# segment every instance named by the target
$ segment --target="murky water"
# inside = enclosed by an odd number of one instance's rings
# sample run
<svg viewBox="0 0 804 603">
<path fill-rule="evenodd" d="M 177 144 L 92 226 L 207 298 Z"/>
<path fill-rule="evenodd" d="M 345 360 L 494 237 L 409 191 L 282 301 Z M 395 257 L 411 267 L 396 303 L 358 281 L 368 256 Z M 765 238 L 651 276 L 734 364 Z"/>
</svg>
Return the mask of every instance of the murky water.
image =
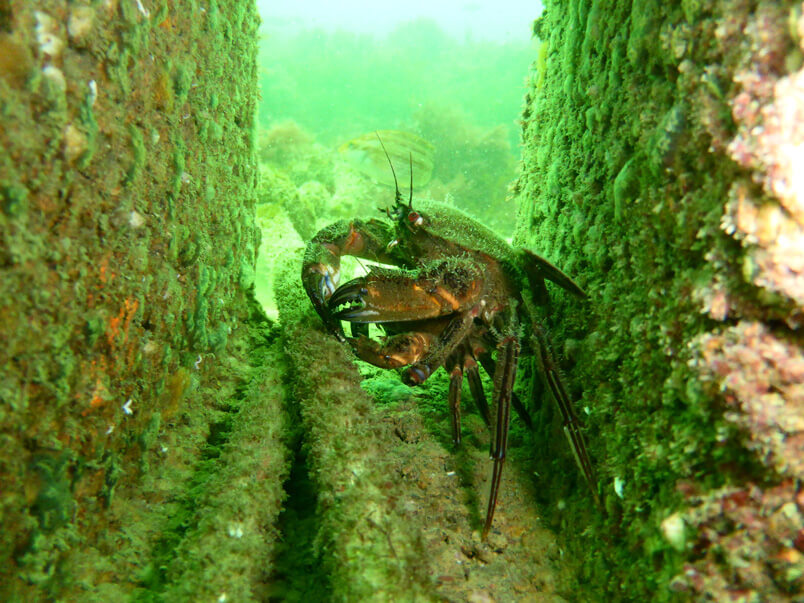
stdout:
<svg viewBox="0 0 804 603">
<path fill-rule="evenodd" d="M 372 11 L 359 3 L 339 3 L 337 11 L 308 3 L 287 7 L 262 5 L 261 48 L 259 58 L 260 103 L 257 122 L 262 189 L 257 216 L 264 233 L 256 292 L 270 316 L 275 316 L 271 277 L 274 259 L 309 239 L 317 229 L 337 219 L 370 218 L 393 201 L 392 172 L 375 141 L 373 170 L 367 173 L 359 156 L 345 151 L 352 141 L 363 139 L 376 131 L 396 131 L 423 139 L 431 146 L 425 161 L 429 170 L 424 182 L 416 148 L 386 140 L 405 196 L 409 185 L 408 152 L 413 166 L 414 196 L 450 203 L 474 215 L 506 237 L 512 236 L 517 204 L 508 188 L 518 175 L 520 132 L 518 121 L 537 42 L 531 39 L 529 25 L 541 7 L 527 3 L 510 3 L 490 9 L 483 5 L 464 2 L 433 7 L 416 2 L 402 10 Z"/>
</svg>

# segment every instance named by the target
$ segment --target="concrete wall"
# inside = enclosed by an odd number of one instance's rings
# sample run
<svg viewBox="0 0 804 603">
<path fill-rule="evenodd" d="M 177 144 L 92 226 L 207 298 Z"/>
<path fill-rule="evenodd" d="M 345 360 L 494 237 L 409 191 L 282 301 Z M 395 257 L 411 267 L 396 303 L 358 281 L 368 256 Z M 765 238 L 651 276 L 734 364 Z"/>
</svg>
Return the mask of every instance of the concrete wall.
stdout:
<svg viewBox="0 0 804 603">
<path fill-rule="evenodd" d="M 253 213 L 256 12 L 251 2 L 111 0 L 100 2 L 0 2 L 0 510 L 0 593 L 5 600 L 82 599 L 250 600 L 310 593 L 344 599 L 369 596 L 509 600 L 564 595 L 573 600 L 790 600 L 802 587 L 804 441 L 801 339 L 804 199 L 799 180 L 804 98 L 802 6 L 792 2 L 684 1 L 672 9 L 650 1 L 551 2 L 534 30 L 543 41 L 529 83 L 523 118 L 524 169 L 514 191 L 520 205 L 517 240 L 548 257 L 579 281 L 591 296 L 585 303 L 555 293 L 547 324 L 584 420 L 603 505 L 596 509 L 569 454 L 552 402 L 531 385 L 536 438 L 515 425 L 495 527 L 487 543 L 478 539 L 488 475 L 486 428 L 476 415 L 467 414 L 462 451 L 450 450 L 445 380 L 435 377 L 413 393 L 388 372 L 355 369 L 344 348 L 325 335 L 298 285 L 298 258 L 288 257 L 278 280 L 282 337 L 250 300 L 258 238 Z M 284 518 L 276 524 L 289 462 L 286 407 L 295 422 L 296 463 Z"/>
<path fill-rule="evenodd" d="M 0 2 L 0 464 L 0 560 L 0 591 L 4 600 L 50 598 L 116 600 L 141 589 L 140 596 L 180 592 L 238 597 L 258 591 L 270 559 L 271 525 L 278 511 L 286 459 L 277 438 L 282 420 L 279 379 L 260 367 L 270 350 L 248 299 L 259 236 L 253 214 L 256 173 L 252 138 L 256 99 L 256 12 L 252 1 L 110 0 L 101 2 L 21 1 Z M 225 571 L 201 578 L 213 562 Z"/>
<path fill-rule="evenodd" d="M 575 0 L 549 3 L 534 28 L 542 43 L 531 77 L 524 112 L 525 167 L 516 188 L 520 204 L 518 239 L 560 265 L 590 292 L 588 303 L 557 296 L 549 325 L 584 413 L 591 453 L 598 472 L 604 510 L 594 509 L 564 450 L 564 441 L 547 405 L 541 419 L 544 448 L 562 460 L 545 464 L 543 503 L 568 546 L 567 562 L 576 565 L 584 600 L 701 600 L 787 600 L 802 589 L 804 539 L 800 483 L 804 473 L 804 368 L 800 330 L 804 293 L 804 189 L 800 186 L 804 73 L 801 69 L 804 25 L 800 3 L 734 1 L 662 3 Z"/>
</svg>

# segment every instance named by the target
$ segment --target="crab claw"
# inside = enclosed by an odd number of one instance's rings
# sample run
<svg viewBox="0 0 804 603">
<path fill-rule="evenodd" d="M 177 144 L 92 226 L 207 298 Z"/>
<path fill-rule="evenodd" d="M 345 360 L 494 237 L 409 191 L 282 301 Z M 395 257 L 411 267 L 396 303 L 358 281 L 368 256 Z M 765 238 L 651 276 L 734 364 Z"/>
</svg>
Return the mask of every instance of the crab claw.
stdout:
<svg viewBox="0 0 804 603">
<path fill-rule="evenodd" d="M 317 310 L 324 307 L 327 301 L 335 291 L 337 287 L 338 277 L 338 271 L 331 266 L 320 263 L 310 265 L 307 269 L 302 279 L 304 287 Z"/>
<path fill-rule="evenodd" d="M 338 288 L 340 273 L 340 260 L 345 255 L 353 256 L 384 263 L 395 262 L 386 249 L 387 241 L 394 235 L 389 226 L 382 222 L 374 220 L 367 221 L 338 221 L 320 230 L 307 245 L 304 256 L 301 275 L 304 288 L 315 309 L 329 330 L 342 342 L 347 341 L 340 323 L 332 314 L 329 300 Z"/>
<path fill-rule="evenodd" d="M 373 267 L 367 275 L 352 280 L 338 287 L 326 303 L 326 309 L 335 319 L 353 322 L 383 323 L 417 321 L 447 316 L 463 309 L 475 301 L 479 288 L 478 282 L 468 278 L 457 286 L 444 277 L 449 273 L 441 269 L 429 272 L 416 272 Z"/>
<path fill-rule="evenodd" d="M 324 263 L 315 263 L 306 267 L 302 277 L 303 285 L 315 309 L 329 330 L 341 341 L 346 341 L 340 322 L 334 318 L 329 310 L 328 302 L 336 290 L 339 276 L 339 271 L 332 266 Z"/>
<path fill-rule="evenodd" d="M 327 307 L 332 316 L 338 320 L 344 320 L 352 322 L 379 322 L 375 320 L 379 313 L 378 309 L 371 307 L 371 298 L 365 277 L 359 277 L 341 285 L 331 296 L 327 303 Z"/>
</svg>

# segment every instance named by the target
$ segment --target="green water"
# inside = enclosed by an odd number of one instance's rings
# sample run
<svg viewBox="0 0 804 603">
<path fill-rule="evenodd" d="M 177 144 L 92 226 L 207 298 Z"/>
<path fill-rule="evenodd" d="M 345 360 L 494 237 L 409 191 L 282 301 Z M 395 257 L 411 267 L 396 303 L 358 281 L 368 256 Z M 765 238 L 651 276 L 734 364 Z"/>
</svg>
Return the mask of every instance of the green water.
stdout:
<svg viewBox="0 0 804 603">
<path fill-rule="evenodd" d="M 255 2 L 210 0 L 0 1 L 0 557 L 0 601 L 787 601 L 804 602 L 802 349 L 804 197 L 796 175 L 802 136 L 804 29 L 801 2 L 552 0 L 536 23 L 540 5 L 418 0 L 390 4 L 304 0 L 264 6 L 261 27 Z M 440 370 L 419 387 L 408 387 L 397 372 L 355 362 L 349 348 L 324 331 L 301 284 L 301 251 L 318 229 L 337 220 L 374 217 L 394 200 L 394 188 L 339 148 L 380 130 L 388 143 L 424 139 L 416 153 L 391 148 L 398 175 L 415 166 L 414 211 L 426 197 L 453 204 L 509 237 L 516 213 L 516 242 L 555 263 L 589 294 L 582 300 L 548 283 L 550 301 L 531 317 L 548 334 L 586 441 L 600 505 L 595 505 L 562 431 L 561 413 L 537 377 L 538 351 L 524 319 L 516 389 L 532 420 L 513 415 L 496 514 L 486 542 L 481 537 L 491 471 L 488 428 L 464 387 L 460 449 L 453 446 L 449 375 Z"/>
<path fill-rule="evenodd" d="M 346 142 L 377 130 L 398 130 L 419 136 L 432 144 L 432 179 L 414 189 L 414 197 L 455 204 L 509 239 L 513 233 L 518 205 L 509 188 L 518 176 L 521 147 L 519 119 L 538 43 L 531 35 L 528 21 L 517 21 L 515 27 L 500 23 L 477 34 L 478 16 L 469 5 L 461 15 L 475 15 L 475 22 L 387 14 L 383 29 L 371 30 L 370 25 L 343 11 L 338 25 L 331 23 L 335 16 L 311 12 L 309 16 L 294 20 L 272 16 L 277 7 L 263 7 L 258 73 L 261 100 L 257 110 L 257 150 L 261 179 L 256 218 L 263 234 L 257 269 L 256 295 L 270 317 L 276 318 L 276 304 L 273 298 L 273 274 L 276 261 L 311 238 L 317 230 L 339 219 L 370 218 L 393 201 L 393 189 L 359 172 L 337 149 Z M 540 7 L 534 5 L 523 12 L 537 16 Z M 409 185 L 404 177 L 399 185 L 407 197 Z M 407 168 L 397 163 L 397 172 Z"/>
<path fill-rule="evenodd" d="M 508 237 L 513 231 L 516 208 L 507 187 L 516 177 L 520 146 L 518 118 L 521 111 L 527 76 L 536 51 L 523 22 L 520 37 L 506 40 L 455 38 L 432 19 L 422 18 L 400 23 L 388 32 L 372 33 L 316 28 L 282 26 L 264 15 L 259 62 L 259 78 L 262 100 L 258 110 L 258 130 L 261 164 L 289 178 L 297 188 L 314 181 L 325 185 L 331 197 L 313 209 L 317 221 L 347 211 L 374 211 L 381 199 L 362 205 L 358 199 L 338 200 L 345 190 L 362 184 L 347 178 L 349 170 L 335 150 L 344 142 L 373 130 L 395 129 L 414 133 L 434 144 L 433 179 L 414 195 L 450 202 L 476 215 Z"/>
</svg>

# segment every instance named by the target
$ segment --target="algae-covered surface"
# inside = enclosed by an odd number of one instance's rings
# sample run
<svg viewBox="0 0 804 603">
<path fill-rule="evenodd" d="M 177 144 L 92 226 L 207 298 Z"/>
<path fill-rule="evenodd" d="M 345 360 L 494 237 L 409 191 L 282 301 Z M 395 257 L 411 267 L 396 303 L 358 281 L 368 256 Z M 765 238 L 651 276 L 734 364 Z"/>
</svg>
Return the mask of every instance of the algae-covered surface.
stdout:
<svg viewBox="0 0 804 603">
<path fill-rule="evenodd" d="M 249 304 L 258 234 L 254 221 L 255 171 L 252 131 L 256 106 L 256 9 L 250 2 L 77 1 L 0 2 L 0 440 L 0 557 L 0 597 L 4 600 L 187 600 L 201 596 L 258 597 L 275 542 L 274 523 L 284 496 L 281 485 L 287 470 L 281 373 L 261 311 Z"/>
<path fill-rule="evenodd" d="M 573 367 L 567 373 L 589 410 L 588 431 L 602 486 L 605 512 L 590 516 L 581 495 L 573 494 L 563 509 L 555 505 L 559 472 L 547 481 L 545 514 L 566 539 L 570 559 L 582 577 L 584 598 L 641 600 L 801 600 L 803 588 L 801 467 L 802 449 L 801 257 L 804 251 L 797 171 L 800 130 L 801 4 L 795 3 L 724 1 L 663 6 L 657 3 L 582 2 L 550 3 L 533 30 L 543 40 L 524 111 L 524 169 L 516 187 L 520 198 L 517 241 L 529 244 L 568 269 L 591 294 L 587 306 L 566 298 L 556 304 L 552 329 Z"/>
<path fill-rule="evenodd" d="M 430 21 L 415 21 L 382 35 L 260 26 L 254 3 L 231 0 L 0 1 L 0 599 L 12 601 L 804 601 L 804 360 L 800 330 L 804 298 L 804 165 L 804 5 L 791 1 L 629 2 L 594 0 L 550 1 L 532 27 L 532 42 L 456 41 Z M 447 375 L 439 371 L 417 388 L 406 385 L 398 373 L 361 362 L 325 329 L 299 279 L 304 247 L 319 229 L 337 220 L 370 219 L 394 202 L 373 130 L 386 131 L 391 155 L 430 172 L 413 196 L 452 205 L 554 262 L 589 293 L 584 301 L 551 287 L 544 320 L 588 444 L 601 502 L 598 506 L 573 461 L 555 405 L 523 355 L 516 390 L 533 420 L 532 431 L 514 416 L 498 505 L 490 534 L 481 538 L 491 471 L 488 428 L 471 404 L 464 404 L 462 443 L 452 444 Z M 345 260 L 342 282 L 367 268 Z M 366 156 L 345 153 L 361 144 Z"/>
</svg>

